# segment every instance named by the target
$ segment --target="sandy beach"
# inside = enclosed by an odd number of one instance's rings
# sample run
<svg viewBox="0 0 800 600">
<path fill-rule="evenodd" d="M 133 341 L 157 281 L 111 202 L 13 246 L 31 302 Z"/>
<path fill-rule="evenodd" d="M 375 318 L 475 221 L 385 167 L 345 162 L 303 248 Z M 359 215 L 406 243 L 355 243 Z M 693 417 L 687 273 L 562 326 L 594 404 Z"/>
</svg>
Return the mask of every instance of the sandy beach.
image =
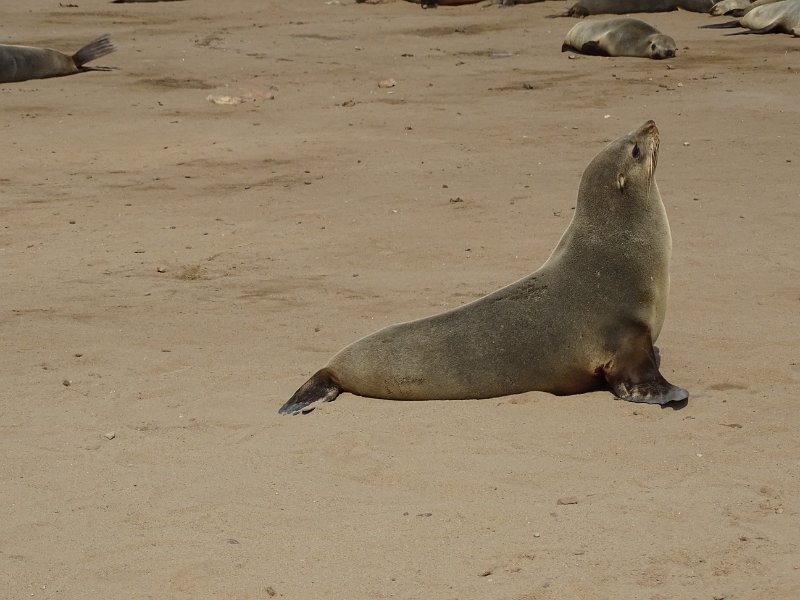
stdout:
<svg viewBox="0 0 800 600">
<path fill-rule="evenodd" d="M 677 40 L 679 56 L 668 60 L 590 57 L 559 52 L 572 18 L 548 19 L 571 5 L 563 0 L 502 9 L 480 5 L 425 10 L 406 2 L 193 0 L 119 5 L 100 0 L 36 1 L 4 6 L 1 43 L 52 47 L 69 53 L 107 32 L 119 49 L 96 62 L 117 70 L 0 85 L 3 151 L 0 251 L 3 278 L 0 416 L 0 597 L 10 599 L 234 599 L 783 600 L 800 599 L 800 271 L 798 170 L 800 39 L 785 35 L 739 35 L 697 28 L 716 19 L 685 12 L 637 15 Z M 672 287 L 660 345 L 664 377 L 691 392 L 688 405 L 679 410 L 626 403 L 605 392 L 559 397 L 540 392 L 476 401 L 393 402 L 345 395 L 305 416 L 280 416 L 280 405 L 339 348 L 381 327 L 457 307 L 530 273 L 546 259 L 570 220 L 582 171 L 606 143 L 654 118 L 662 135 L 656 175 L 673 236 Z"/>
</svg>

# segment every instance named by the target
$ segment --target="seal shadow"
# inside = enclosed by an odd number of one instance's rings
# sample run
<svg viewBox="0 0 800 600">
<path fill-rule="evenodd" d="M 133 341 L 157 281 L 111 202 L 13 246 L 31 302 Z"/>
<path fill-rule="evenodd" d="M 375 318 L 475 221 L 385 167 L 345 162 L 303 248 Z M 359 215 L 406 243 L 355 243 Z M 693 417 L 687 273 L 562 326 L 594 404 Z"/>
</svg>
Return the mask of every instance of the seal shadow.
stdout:
<svg viewBox="0 0 800 600">
<path fill-rule="evenodd" d="M 675 411 L 684 409 L 688 404 L 689 400 L 687 397 L 686 399 L 678 401 L 671 402 L 661 405 L 661 409 L 671 409 Z"/>
</svg>

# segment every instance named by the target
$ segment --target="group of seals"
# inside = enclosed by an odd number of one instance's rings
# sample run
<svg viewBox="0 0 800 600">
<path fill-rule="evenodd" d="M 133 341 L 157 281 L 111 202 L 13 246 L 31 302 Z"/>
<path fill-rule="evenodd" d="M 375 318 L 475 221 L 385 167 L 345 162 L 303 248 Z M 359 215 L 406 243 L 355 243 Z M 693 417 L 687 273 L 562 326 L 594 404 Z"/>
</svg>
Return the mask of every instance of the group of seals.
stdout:
<svg viewBox="0 0 800 600">
<path fill-rule="evenodd" d="M 655 59 L 673 58 L 678 49 L 672 37 L 663 34 L 652 26 L 638 19 L 626 17 L 601 21 L 584 21 L 577 24 L 568 32 L 562 45 L 562 51 L 572 50 L 589 55 L 641 57 Z"/>
<path fill-rule="evenodd" d="M 773 2 L 766 1 L 755 3 L 745 10 L 743 15 L 738 19 L 729 22 L 707 25 L 702 27 L 711 29 L 722 28 L 742 27 L 748 29 L 745 33 L 761 34 L 766 33 L 786 33 L 800 37 L 800 0 L 784 0 Z"/>
<path fill-rule="evenodd" d="M 87 63 L 113 52 L 115 48 L 108 33 L 92 41 L 70 56 L 53 49 L 12 45 L 0 45 L 0 83 L 16 82 L 37 79 L 65 76 L 87 71 L 105 71 L 111 69 L 106 67 L 88 67 Z"/>
<path fill-rule="evenodd" d="M 515 283 L 461 307 L 431 317 L 390 326 L 345 347 L 295 392 L 279 411 L 285 414 L 306 411 L 313 402 L 334 400 L 342 391 L 375 398 L 412 400 L 486 398 L 537 390 L 562 395 L 609 388 L 619 399 L 658 404 L 687 400 L 688 392 L 667 382 L 659 371 L 655 343 L 664 322 L 669 284 L 671 237 L 666 213 L 654 178 L 660 137 L 654 121 L 650 121 L 608 145 L 592 160 L 582 175 L 574 217 L 551 255 L 540 269 Z"/>
</svg>

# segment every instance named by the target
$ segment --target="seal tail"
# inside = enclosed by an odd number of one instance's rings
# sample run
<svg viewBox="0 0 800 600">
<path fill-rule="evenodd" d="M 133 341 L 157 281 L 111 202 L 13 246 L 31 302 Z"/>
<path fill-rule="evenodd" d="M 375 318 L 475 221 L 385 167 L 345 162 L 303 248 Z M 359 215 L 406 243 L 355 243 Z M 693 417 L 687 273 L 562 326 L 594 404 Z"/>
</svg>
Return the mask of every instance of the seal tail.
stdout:
<svg viewBox="0 0 800 600">
<path fill-rule="evenodd" d="M 107 67 L 91 67 L 83 66 L 87 63 L 114 52 L 116 49 L 110 38 L 110 34 L 105 34 L 92 41 L 77 51 L 72 57 L 75 65 L 79 71 L 104 70 L 111 70 Z"/>
<path fill-rule="evenodd" d="M 293 395 L 278 411 L 281 414 L 296 414 L 304 409 L 311 404 L 318 401 L 326 402 L 330 402 L 336 399 L 343 390 L 337 382 L 329 369 L 323 368 L 317 372 L 296 391 Z"/>
</svg>

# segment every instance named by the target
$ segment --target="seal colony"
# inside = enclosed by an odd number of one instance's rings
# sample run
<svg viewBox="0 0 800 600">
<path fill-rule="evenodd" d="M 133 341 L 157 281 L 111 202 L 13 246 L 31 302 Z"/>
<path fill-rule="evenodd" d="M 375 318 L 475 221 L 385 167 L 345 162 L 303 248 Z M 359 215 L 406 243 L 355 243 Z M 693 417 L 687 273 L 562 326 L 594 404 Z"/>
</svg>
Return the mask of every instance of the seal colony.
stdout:
<svg viewBox="0 0 800 600">
<path fill-rule="evenodd" d="M 294 393 L 278 412 L 297 414 L 316 401 L 333 401 L 342 391 L 375 398 L 410 400 L 487 398 L 538 390 L 564 396 L 606 388 L 623 400 L 659 404 L 687 400 L 689 392 L 668 382 L 659 371 L 658 353 L 653 345 L 663 327 L 668 293 L 671 235 L 666 213 L 654 177 L 659 149 L 659 133 L 655 123 L 651 121 L 608 145 L 592 160 L 582 175 L 574 216 L 554 251 L 539 270 L 508 286 L 461 307 L 423 319 L 389 326 L 344 348 Z"/>
<path fill-rule="evenodd" d="M 671 58 L 676 56 L 677 47 L 673 38 L 663 34 L 651 25 L 635 18 L 622 17 L 601 21 L 583 21 L 573 26 L 567 34 L 562 45 L 562 52 L 572 50 L 588 55 L 640 57 L 655 59 Z"/>
<path fill-rule="evenodd" d="M 106 34 L 92 41 L 70 56 L 53 49 L 12 45 L 0 45 L 0 83 L 17 82 L 29 80 L 65 76 L 88 71 L 107 71 L 112 69 L 107 67 L 90 67 L 85 64 L 115 51 L 115 47 L 111 41 L 110 36 Z"/>
</svg>

